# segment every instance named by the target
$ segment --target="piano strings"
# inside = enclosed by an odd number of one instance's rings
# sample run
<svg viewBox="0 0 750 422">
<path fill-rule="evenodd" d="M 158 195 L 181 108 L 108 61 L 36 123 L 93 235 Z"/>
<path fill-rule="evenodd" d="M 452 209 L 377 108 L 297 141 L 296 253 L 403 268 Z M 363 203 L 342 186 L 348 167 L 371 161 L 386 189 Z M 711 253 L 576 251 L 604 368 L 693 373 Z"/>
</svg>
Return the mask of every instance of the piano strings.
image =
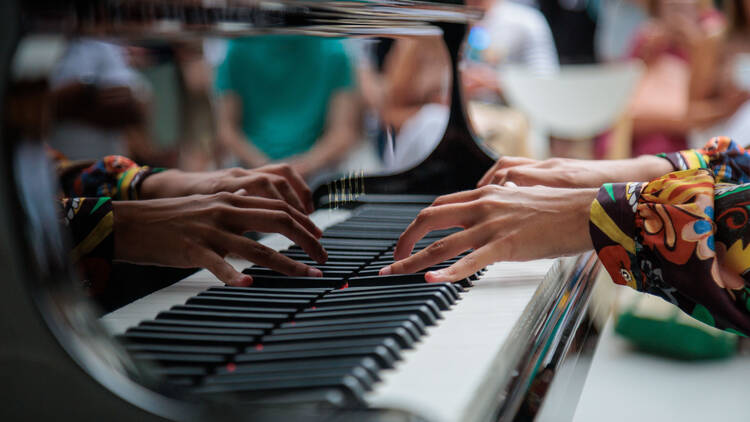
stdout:
<svg viewBox="0 0 750 422">
<path fill-rule="evenodd" d="M 353 202 L 365 194 L 364 173 L 363 169 L 358 171 L 351 171 L 337 179 L 327 183 L 328 210 L 337 209 L 345 205 Z"/>
</svg>

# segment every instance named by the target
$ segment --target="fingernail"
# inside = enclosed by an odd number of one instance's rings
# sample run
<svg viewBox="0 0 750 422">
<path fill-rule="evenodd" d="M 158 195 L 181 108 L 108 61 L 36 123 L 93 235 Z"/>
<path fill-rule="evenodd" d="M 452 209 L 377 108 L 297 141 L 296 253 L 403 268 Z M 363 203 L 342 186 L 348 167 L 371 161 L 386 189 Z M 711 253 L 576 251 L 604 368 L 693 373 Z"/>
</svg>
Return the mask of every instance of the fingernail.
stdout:
<svg viewBox="0 0 750 422">
<path fill-rule="evenodd" d="M 246 287 L 252 285 L 253 281 L 252 277 L 248 275 L 245 275 L 235 280 L 231 283 L 235 286 L 242 286 Z"/>
<path fill-rule="evenodd" d="M 307 275 L 310 277 L 322 277 L 323 274 L 322 271 L 316 268 L 312 267 L 310 267 L 307 272 Z"/>
<path fill-rule="evenodd" d="M 440 271 L 430 271 L 425 274 L 425 278 L 427 282 L 434 282 L 438 281 L 442 276 L 444 274 Z"/>
<path fill-rule="evenodd" d="M 390 275 L 392 274 L 392 270 L 390 266 L 385 266 L 387 267 L 383 267 L 379 272 L 379 275 Z"/>
</svg>

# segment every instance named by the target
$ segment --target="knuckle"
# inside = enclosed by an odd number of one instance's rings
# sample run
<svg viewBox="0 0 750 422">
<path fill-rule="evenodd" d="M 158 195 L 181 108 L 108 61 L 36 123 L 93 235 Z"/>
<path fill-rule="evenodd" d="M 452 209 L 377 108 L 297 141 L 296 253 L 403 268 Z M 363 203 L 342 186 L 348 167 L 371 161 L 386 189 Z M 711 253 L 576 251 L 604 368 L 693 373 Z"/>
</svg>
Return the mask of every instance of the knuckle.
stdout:
<svg viewBox="0 0 750 422">
<path fill-rule="evenodd" d="M 245 169 L 238 167 L 228 168 L 227 173 L 231 176 L 236 177 L 240 177 L 244 175 L 246 171 Z"/>
<path fill-rule="evenodd" d="M 233 198 L 235 196 L 231 193 L 224 191 L 214 194 L 214 199 L 219 202 L 226 203 L 230 202 Z"/>
<path fill-rule="evenodd" d="M 447 245 L 445 241 L 441 239 L 436 241 L 430 245 L 427 249 L 427 253 L 432 255 L 436 255 L 440 253 L 444 250 L 445 250 Z"/>
</svg>

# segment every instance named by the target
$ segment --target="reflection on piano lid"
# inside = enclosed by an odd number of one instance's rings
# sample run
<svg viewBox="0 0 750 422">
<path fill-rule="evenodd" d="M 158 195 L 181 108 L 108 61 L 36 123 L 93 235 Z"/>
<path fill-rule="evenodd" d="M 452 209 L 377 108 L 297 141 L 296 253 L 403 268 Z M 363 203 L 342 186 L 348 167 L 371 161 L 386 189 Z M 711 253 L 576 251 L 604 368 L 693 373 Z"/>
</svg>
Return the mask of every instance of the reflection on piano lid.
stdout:
<svg viewBox="0 0 750 422">
<path fill-rule="evenodd" d="M 178 420 L 294 420 L 299 418 L 365 420 L 509 420 L 521 415 L 533 417 L 553 374 L 589 330 L 585 318 L 592 278 L 598 268 L 591 254 L 557 263 L 548 274 L 549 262 L 493 266 L 477 280 L 465 280 L 467 288 L 448 285 L 426 285 L 418 275 L 378 278 L 374 272 L 385 262 L 401 226 L 436 195 L 472 187 L 494 159 L 474 137 L 465 113 L 458 72 L 459 53 L 468 22 L 478 15 L 460 6 L 410 1 L 354 2 L 135 0 L 42 0 L 27 2 L 7 0 L 0 4 L 1 71 L 5 72 L 21 35 L 40 32 L 131 38 L 171 39 L 206 35 L 233 36 L 283 32 L 332 36 L 433 33 L 439 27 L 449 51 L 453 73 L 449 124 L 438 146 L 422 163 L 402 173 L 365 176 L 366 194 L 357 200 L 377 210 L 381 226 L 375 231 L 356 223 L 356 218 L 372 219 L 363 208 L 347 223 L 348 211 L 317 211 L 318 223 L 331 227 L 324 242 L 333 255 L 318 288 L 300 287 L 311 280 L 288 279 L 261 268 L 249 268 L 258 282 L 250 289 L 224 288 L 204 271 L 105 317 L 104 323 L 124 340 L 124 350 L 105 336 L 84 301 L 64 285 L 72 272 L 33 254 L 26 233 L 54 232 L 54 225 L 18 211 L 23 201 L 47 201 L 22 196 L 17 192 L 53 192 L 47 180 L 37 181 L 44 189 L 20 189 L 11 177 L 0 178 L 0 219 L 7 229 L 0 234 L 0 260 L 7 275 L 0 313 L 0 343 L 10 346 L 0 365 L 12 384 L 0 407 L 0 420 L 47 418 L 65 413 L 83 419 L 156 420 L 161 417 Z M 4 130 L 0 171 L 9 176 L 28 159 L 17 152 L 21 139 L 8 139 Z M 305 258 L 277 236 L 263 242 L 296 258 Z M 313 193 L 318 206 L 325 205 L 327 179 Z M 162 363 L 154 372 L 140 370 L 140 360 Z M 185 391 L 191 399 L 209 396 L 222 402 L 185 400 Z M 253 406 L 245 406 L 235 398 L 245 396 Z M 169 382 L 161 384 L 153 375 L 163 375 Z M 9 77 L 3 74 L 3 90 Z"/>
</svg>

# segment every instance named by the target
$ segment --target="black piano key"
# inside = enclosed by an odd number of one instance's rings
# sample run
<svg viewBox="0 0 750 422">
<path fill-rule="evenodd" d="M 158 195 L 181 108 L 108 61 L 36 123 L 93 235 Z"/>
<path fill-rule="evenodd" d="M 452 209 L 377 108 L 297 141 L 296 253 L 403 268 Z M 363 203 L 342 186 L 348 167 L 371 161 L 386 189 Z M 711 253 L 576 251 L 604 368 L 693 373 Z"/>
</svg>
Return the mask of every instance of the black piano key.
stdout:
<svg viewBox="0 0 750 422">
<path fill-rule="evenodd" d="M 370 357 L 376 361 L 382 368 L 393 368 L 397 358 L 391 353 L 389 349 L 383 346 L 369 347 L 352 347 L 344 349 L 331 349 L 321 350 L 278 352 L 248 353 L 239 354 L 234 357 L 234 362 L 238 363 L 261 362 L 290 361 L 289 360 L 299 361 L 306 359 L 319 359 L 321 358 L 334 359 L 342 357 L 358 357 L 356 358 Z"/>
<path fill-rule="evenodd" d="M 228 328 L 224 327 L 220 328 L 209 327 L 171 326 L 155 326 L 143 325 L 143 323 L 140 325 L 130 329 L 127 331 L 140 332 L 152 332 L 175 333 L 207 334 L 222 335 L 234 335 L 257 336 L 264 334 L 265 330 L 257 329 L 246 329 Z"/>
<path fill-rule="evenodd" d="M 240 364 L 230 363 L 226 365 L 218 366 L 215 371 L 217 375 L 234 373 L 241 374 L 278 373 L 297 372 L 301 372 L 310 370 L 359 367 L 365 369 L 374 379 L 378 380 L 381 367 L 375 360 L 369 357 L 355 357 L 353 358 L 342 357 L 335 359 L 307 359 L 295 361 L 296 360 L 277 362 L 253 362 L 249 364 Z"/>
<path fill-rule="evenodd" d="M 418 315 L 408 314 L 388 315 L 381 315 L 368 317 L 348 318 L 342 320 L 334 317 L 315 320 L 293 321 L 281 323 L 281 328 L 292 327 L 332 327 L 345 324 L 374 324 L 384 322 L 394 322 L 411 321 L 423 334 L 426 330 L 427 325 Z"/>
<path fill-rule="evenodd" d="M 149 343 L 145 344 L 137 343 L 125 344 L 126 351 L 135 352 L 163 352 L 174 353 L 211 354 L 232 355 L 237 353 L 240 351 L 239 347 L 219 346 L 204 346 L 186 345 Z"/>
<path fill-rule="evenodd" d="M 326 230 L 323 235 L 323 239 L 351 239 L 369 243 L 369 240 L 375 240 L 396 241 L 401 233 L 394 232 L 375 232 L 335 230 Z"/>
<path fill-rule="evenodd" d="M 176 305 L 171 308 L 171 310 L 188 310 L 223 312 L 237 312 L 258 313 L 271 312 L 279 314 L 285 314 L 285 317 L 297 311 L 297 308 L 275 308 L 253 307 L 222 305 L 213 305 L 205 304 L 189 303 L 185 305 Z"/>
<path fill-rule="evenodd" d="M 214 321 L 224 321 L 233 322 L 237 321 L 256 322 L 273 322 L 285 320 L 288 314 L 264 313 L 220 312 L 189 310 L 171 310 L 160 312 L 156 318 L 163 319 L 196 320 L 199 321 L 205 320 Z"/>
<path fill-rule="evenodd" d="M 349 324 L 343 323 L 339 325 L 313 326 L 301 327 L 297 326 L 291 327 L 282 327 L 272 330 L 270 334 L 285 334 L 325 332 L 366 329 L 371 328 L 395 328 L 400 327 L 406 329 L 416 340 L 426 333 L 423 327 L 418 326 L 411 321 L 405 320 L 401 321 L 396 321 Z"/>
<path fill-rule="evenodd" d="M 306 297 L 320 295 L 330 290 L 330 288 L 311 287 L 309 288 L 286 288 L 256 287 L 258 286 L 248 287 L 220 286 L 208 288 L 208 291 L 234 292 L 243 293 L 273 294 L 292 295 L 297 295 Z"/>
<path fill-rule="evenodd" d="M 265 300 L 278 300 L 283 301 L 290 300 L 294 301 L 298 300 L 302 301 L 309 302 L 321 296 L 326 293 L 303 295 L 297 294 L 263 293 L 245 292 L 232 290 L 228 291 L 218 290 L 212 288 L 198 294 L 198 296 L 207 295 L 238 298 L 243 298 Z"/>
<path fill-rule="evenodd" d="M 321 287 L 340 288 L 346 283 L 344 278 L 332 277 L 309 277 L 287 276 L 257 276 L 253 276 L 253 285 L 262 286 L 270 286 L 296 288 L 303 287 Z"/>
<path fill-rule="evenodd" d="M 333 318 L 345 320 L 351 318 L 388 315 L 402 315 L 406 314 L 418 316 L 426 325 L 436 325 L 436 319 L 431 310 L 426 306 L 415 306 L 401 307 L 395 306 L 386 308 L 358 310 L 337 311 L 303 312 L 295 316 L 295 321 L 303 321 L 317 319 L 328 319 Z"/>
<path fill-rule="evenodd" d="M 406 293 L 402 292 L 395 294 L 382 293 L 362 294 L 340 295 L 330 298 L 323 298 L 315 302 L 316 308 L 321 309 L 329 306 L 352 305 L 360 305 L 376 303 L 397 303 L 409 301 L 410 302 L 421 300 L 433 300 L 441 310 L 445 310 L 449 309 L 453 298 L 448 299 L 442 292 L 437 291 L 435 292 L 413 293 Z"/>
<path fill-rule="evenodd" d="M 198 366 L 178 366 L 158 367 L 153 368 L 152 370 L 156 375 L 170 377 L 185 376 L 189 376 L 202 377 L 208 375 L 209 371 L 206 367 Z"/>
<path fill-rule="evenodd" d="M 133 358 L 140 360 L 156 361 L 164 365 L 178 365 L 182 366 L 186 364 L 201 365 L 207 366 L 226 362 L 226 358 L 224 355 L 210 354 L 191 354 L 177 353 L 155 352 L 138 352 L 132 354 Z"/>
<path fill-rule="evenodd" d="M 278 309 L 285 309 L 280 312 L 292 312 L 308 305 L 312 302 L 308 300 L 257 298 L 229 297 L 225 295 L 220 295 L 209 293 L 202 293 L 197 296 L 188 299 L 186 303 L 188 304 L 237 306 L 250 308 L 254 307 L 258 307 Z"/>
<path fill-rule="evenodd" d="M 342 278 L 347 277 L 353 274 L 357 267 L 352 266 L 348 268 L 342 267 L 331 267 L 332 269 L 320 269 L 323 273 L 323 277 L 329 277 Z M 284 274 L 264 267 L 252 267 L 247 269 L 243 270 L 244 273 L 252 276 L 259 275 L 264 276 L 268 275 L 273 276 L 284 276 Z M 314 266 L 319 269 L 319 265 Z"/>
<path fill-rule="evenodd" d="M 272 381 L 262 383 L 213 384 L 197 387 L 193 391 L 199 394 L 218 394 L 223 396 L 228 393 L 237 393 L 237 399 L 248 401 L 257 401 L 261 403 L 276 403 L 270 398 L 280 395 L 284 396 L 291 393 L 300 392 L 306 396 L 320 390 L 332 390 L 345 394 L 347 403 L 358 403 L 363 406 L 364 387 L 355 376 L 346 375 L 339 377 L 326 377 L 294 379 L 290 380 Z M 288 402 L 298 402 L 301 400 L 294 395 Z M 320 396 L 320 400 L 324 400 L 328 393 L 323 391 Z"/>
<path fill-rule="evenodd" d="M 426 284 L 427 282 L 424 278 L 424 272 L 419 273 L 403 274 L 396 274 L 377 276 L 350 277 L 348 281 L 349 287 L 358 286 L 373 286 L 389 284 L 406 284 L 410 283 L 421 284 Z M 469 278 L 465 278 L 458 281 L 454 282 L 464 287 L 471 287 L 473 284 Z"/>
<path fill-rule="evenodd" d="M 287 342 L 298 342 L 328 340 L 351 340 L 351 347 L 356 347 L 362 345 L 357 343 L 357 340 L 370 339 L 377 339 L 382 342 L 384 339 L 389 338 L 395 341 L 402 348 L 412 348 L 417 339 L 413 338 L 410 332 L 400 327 L 394 328 L 377 328 L 343 331 L 322 332 L 310 333 L 278 334 L 265 335 L 260 341 L 264 346 L 268 344 Z"/>
<path fill-rule="evenodd" d="M 336 262 L 344 264 L 348 263 L 352 263 L 359 264 L 375 259 L 378 255 L 360 256 L 356 256 L 346 255 L 335 253 L 329 253 L 327 258 L 326 263 Z M 282 254 L 288 257 L 297 260 L 303 260 L 308 261 L 312 259 L 306 254 L 291 253 L 289 252 Z M 319 265 L 317 261 L 315 265 Z"/>
<path fill-rule="evenodd" d="M 260 384 L 288 380 L 297 380 L 307 378 L 341 377 L 347 375 L 354 376 L 364 386 L 366 390 L 370 391 L 377 380 L 366 370 L 357 366 L 345 368 L 329 368 L 301 371 L 297 373 L 282 373 L 270 374 L 266 373 L 254 374 L 237 374 L 233 373 L 210 376 L 204 379 L 204 385 L 223 384 L 236 384 L 240 383 L 249 384 Z"/>
<path fill-rule="evenodd" d="M 426 301 L 411 301 L 387 303 L 374 303 L 354 305 L 329 306 L 322 308 L 313 307 L 303 311 L 304 314 L 319 313 L 325 313 L 329 314 L 334 313 L 353 312 L 363 310 L 379 311 L 398 307 L 402 308 L 407 307 L 418 307 L 423 306 L 427 308 L 427 312 L 431 318 L 438 319 L 442 319 L 440 308 L 432 301 L 428 300 Z M 423 311 L 417 312 L 421 316 Z"/>
<path fill-rule="evenodd" d="M 367 286 L 351 286 L 346 289 L 334 290 L 328 293 L 323 297 L 333 297 L 344 294 L 360 293 L 381 292 L 399 291 L 403 290 L 404 292 L 413 291 L 426 291 L 437 290 L 445 292 L 447 294 L 452 295 L 454 299 L 458 300 L 460 298 L 459 294 L 461 291 L 458 286 L 452 283 L 426 283 L 424 284 L 413 284 L 391 285 Z"/>
<path fill-rule="evenodd" d="M 356 347 L 372 347 L 383 346 L 388 348 L 394 356 L 400 358 L 401 351 L 405 348 L 392 338 L 388 337 L 361 337 L 363 338 L 328 339 L 324 338 L 318 339 L 305 339 L 299 342 L 290 342 L 264 343 L 245 348 L 245 353 L 281 352 L 303 350 L 307 351 L 349 348 Z"/>
<path fill-rule="evenodd" d="M 274 327 L 274 323 L 258 322 L 243 322 L 221 321 L 208 321 L 173 319 L 155 319 L 157 320 L 144 321 L 140 323 L 140 326 L 169 327 L 210 327 L 236 329 L 259 330 L 267 330 Z"/>
<path fill-rule="evenodd" d="M 361 257 L 365 259 L 372 258 L 379 256 L 381 252 L 379 251 L 367 251 L 345 250 L 338 250 L 333 252 L 328 256 L 356 257 Z M 305 255 L 306 256 L 308 255 L 301 250 L 289 250 L 283 253 L 286 255 L 289 254 Z"/>
<path fill-rule="evenodd" d="M 361 244 L 354 246 L 350 244 L 339 245 L 339 244 L 328 242 L 324 242 L 323 245 L 328 252 L 356 251 L 365 252 L 380 253 L 385 249 L 391 247 L 390 243 L 384 246 L 382 245 L 368 245 L 363 242 L 360 242 Z M 304 251 L 300 247 L 295 245 L 289 248 L 290 251 Z"/>
<path fill-rule="evenodd" d="M 162 333 L 142 332 L 134 331 L 127 331 L 122 337 L 125 341 L 132 342 L 157 343 L 182 344 L 215 344 L 246 345 L 255 342 L 257 338 L 256 336 L 218 335 L 195 334 L 177 333 Z"/>
<path fill-rule="evenodd" d="M 328 238 L 324 236 L 320 240 L 321 243 L 327 250 L 329 246 L 344 247 L 348 247 L 348 250 L 367 250 L 367 248 L 387 248 L 395 245 L 395 240 L 354 239 L 336 238 Z M 357 248 L 358 246 L 362 246 L 362 248 Z"/>
</svg>

